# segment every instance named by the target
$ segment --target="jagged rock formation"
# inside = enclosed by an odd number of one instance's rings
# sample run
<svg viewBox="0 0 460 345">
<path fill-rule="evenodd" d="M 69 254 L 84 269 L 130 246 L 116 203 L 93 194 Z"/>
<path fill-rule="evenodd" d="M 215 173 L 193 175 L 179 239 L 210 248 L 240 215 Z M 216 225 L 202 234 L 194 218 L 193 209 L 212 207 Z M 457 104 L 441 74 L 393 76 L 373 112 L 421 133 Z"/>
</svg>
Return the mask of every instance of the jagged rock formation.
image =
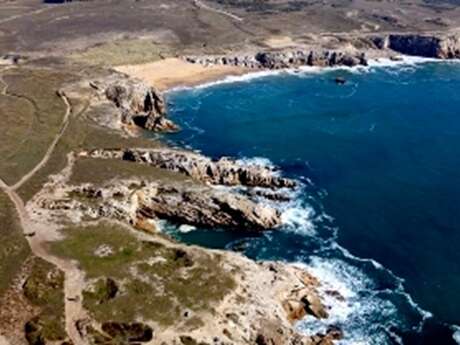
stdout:
<svg viewBox="0 0 460 345">
<path fill-rule="evenodd" d="M 323 67 L 330 66 L 346 66 L 351 67 L 359 65 L 367 66 L 367 60 L 364 53 L 355 54 L 338 51 L 321 51 L 319 52 L 310 50 L 306 51 L 302 50 L 295 50 L 291 51 L 281 51 L 259 52 L 254 55 L 232 56 L 215 56 L 195 57 L 191 56 L 185 57 L 186 62 L 196 63 L 208 66 L 211 65 L 226 65 L 237 66 L 252 69 L 274 69 L 293 68 L 303 66 L 319 66 Z"/>
<path fill-rule="evenodd" d="M 210 227 L 225 227 L 251 231 L 257 230 L 272 229 L 281 225 L 281 214 L 275 208 L 257 203 L 242 195 L 204 186 L 193 185 L 157 183 L 129 180 L 127 181 L 118 181 L 116 186 L 97 187 L 89 184 L 67 187 L 64 191 L 66 197 L 45 199 L 40 202 L 41 208 L 71 212 L 81 212 L 83 216 L 95 219 L 102 217 L 108 217 L 126 222 L 144 230 L 154 231 L 156 227 L 156 220 L 163 219 L 178 223 Z"/>
<path fill-rule="evenodd" d="M 299 49 L 295 50 L 271 51 L 264 51 L 253 54 L 247 54 L 227 56 L 187 56 L 183 58 L 188 62 L 201 64 L 205 66 L 220 65 L 236 66 L 251 69 L 268 69 L 272 70 L 298 67 L 303 66 L 317 66 L 322 67 L 345 66 L 350 67 L 368 64 L 365 52 L 359 52 L 364 44 L 369 49 L 388 50 L 402 54 L 442 59 L 460 59 L 460 36 L 453 34 L 418 34 L 396 33 L 383 36 L 364 37 L 357 41 L 350 40 L 351 46 L 359 41 L 355 48 L 356 52 L 349 52 L 337 50 L 324 50 L 320 51 Z"/>
<path fill-rule="evenodd" d="M 230 193 L 221 193 L 214 190 L 194 189 L 181 190 L 172 186 L 162 186 L 156 189 L 156 194 L 143 194 L 138 213 L 147 218 L 157 217 L 171 220 L 175 222 L 202 226 L 213 227 L 225 226 L 226 227 L 250 230 L 260 230 L 276 228 L 281 225 L 281 220 L 280 213 L 274 208 L 255 203 L 247 198 L 241 195 Z"/>
<path fill-rule="evenodd" d="M 407 34 L 393 34 L 383 37 L 379 36 L 372 39 L 376 47 L 380 49 L 389 49 L 402 54 L 441 59 L 456 59 L 460 58 L 460 37 L 453 35 L 439 35 Z"/>
<path fill-rule="evenodd" d="M 115 105 L 119 110 L 122 124 L 129 126 L 137 126 L 151 131 L 160 132 L 174 132 L 179 129 L 177 125 L 167 118 L 166 111 L 165 102 L 161 93 L 153 87 L 147 86 L 141 82 L 135 80 L 120 77 L 113 80 L 91 82 L 90 86 L 104 96 L 109 101 Z"/>
<path fill-rule="evenodd" d="M 246 213 L 246 206 L 251 205 L 247 199 L 240 199 L 220 189 L 192 183 L 189 190 L 185 185 L 169 186 L 163 181 L 152 183 L 136 179 L 111 181 L 99 187 L 90 184 L 71 186 L 62 183 L 63 179 L 55 179 L 55 183 L 50 184 L 32 200 L 28 207 L 37 211 L 31 213 L 34 221 L 49 224 L 63 223 L 71 226 L 73 235 L 61 248 L 65 248 L 64 253 L 74 260 L 90 255 L 91 261 L 81 261 L 81 270 L 110 262 L 113 255 L 117 269 L 110 278 L 105 273 L 92 269 L 83 289 L 83 303 L 88 312 L 87 318 L 77 321 L 76 326 L 81 338 L 94 343 L 115 344 L 119 341 L 134 345 L 154 340 L 160 344 L 210 344 L 331 345 L 343 336 L 339 328 L 331 327 L 323 333 L 308 336 L 298 333 L 292 325 L 305 316 L 323 319 L 328 317 L 328 306 L 323 304 L 322 297 L 328 290 L 307 269 L 277 262 L 255 262 L 239 254 L 225 251 L 212 251 L 194 246 L 187 246 L 158 235 L 133 237 L 133 233 L 124 227 L 107 226 L 101 225 L 100 219 L 131 221 L 155 226 L 156 212 L 173 212 L 172 217 L 183 207 L 188 213 L 180 217 L 181 222 L 189 215 L 195 219 L 207 219 L 232 223 L 239 219 L 245 222 L 256 222 L 257 211 L 250 206 Z M 121 320 L 112 319 L 120 305 L 126 308 L 122 301 L 143 299 L 145 295 L 171 305 L 163 312 L 151 312 L 151 305 L 134 307 L 141 319 Z M 204 286 L 214 297 L 196 291 L 198 286 Z M 101 231 L 107 233 L 108 242 L 97 236 Z M 232 205 L 232 201 L 241 202 L 244 207 Z M 209 304 L 204 308 L 203 300 L 210 299 Z M 164 290 L 171 286 L 178 290 Z M 111 237 L 121 239 L 119 244 Z M 139 287 L 144 292 L 139 296 Z M 343 298 L 336 292 L 337 299 Z M 130 286 L 140 286 L 133 290 Z"/>
<path fill-rule="evenodd" d="M 189 151 L 168 148 L 152 149 L 129 148 L 125 149 L 98 149 L 87 152 L 81 152 L 80 156 L 88 156 L 93 158 L 114 159 L 120 159 L 133 162 L 145 164 L 170 171 L 181 173 L 199 181 L 216 185 L 259 187 L 276 189 L 281 188 L 292 188 L 296 186 L 295 181 L 278 176 L 277 172 L 273 167 L 231 159 L 225 157 L 218 160 L 213 160 L 205 156 Z"/>
</svg>

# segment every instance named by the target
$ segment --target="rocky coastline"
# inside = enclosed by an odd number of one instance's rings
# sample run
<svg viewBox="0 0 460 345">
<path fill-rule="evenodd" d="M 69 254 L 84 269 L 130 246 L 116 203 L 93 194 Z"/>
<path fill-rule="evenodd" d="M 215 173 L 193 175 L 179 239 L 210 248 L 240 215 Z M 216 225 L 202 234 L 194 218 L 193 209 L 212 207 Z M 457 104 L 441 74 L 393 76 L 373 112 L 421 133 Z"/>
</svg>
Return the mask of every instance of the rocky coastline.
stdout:
<svg viewBox="0 0 460 345">
<path fill-rule="evenodd" d="M 304 66 L 319 67 L 326 67 L 343 66 L 347 67 L 362 66 L 367 66 L 369 53 L 373 56 L 394 56 L 398 54 L 440 59 L 460 59 L 460 36 L 456 34 L 425 34 L 395 33 L 386 35 L 375 35 L 346 39 L 347 48 L 325 49 L 320 47 L 314 48 L 308 48 L 263 50 L 252 53 L 247 53 L 223 55 L 193 56 L 185 56 L 184 60 L 190 63 L 206 66 L 235 66 L 251 70 L 272 70 L 296 68 Z"/>
<path fill-rule="evenodd" d="M 162 143 L 150 146 L 121 144 L 104 147 L 99 140 L 97 145 L 76 147 L 69 153 L 67 166 L 49 180 L 25 206 L 28 215 L 27 222 L 34 227 L 26 236 L 45 258 L 48 248 L 61 243 L 64 249 L 55 254 L 67 280 L 73 279 L 79 283 L 71 286 L 72 295 L 66 292 L 65 308 L 74 312 L 66 321 L 65 337 L 48 339 L 43 319 L 35 317 L 27 322 L 26 337 L 29 344 L 49 344 L 69 338 L 76 344 L 116 344 L 120 338 L 124 344 L 207 345 L 211 344 L 272 345 L 330 345 L 345 336 L 338 325 L 331 325 L 323 333 L 305 335 L 296 331 L 295 324 L 306 316 L 320 320 L 330 317 L 324 294 L 343 302 L 344 298 L 338 291 L 324 291 L 320 281 L 303 268 L 280 262 L 256 262 L 236 253 L 212 250 L 178 243 L 162 231 L 165 223 L 189 229 L 197 227 L 253 232 L 276 231 L 283 226 L 282 210 L 290 200 L 291 192 L 300 187 L 298 182 L 285 177 L 275 167 L 227 157 L 213 159 L 189 150 L 168 147 Z M 302 66 L 366 66 L 368 62 L 367 50 L 386 56 L 404 54 L 443 59 L 460 59 L 460 44 L 457 36 L 393 34 L 365 38 L 366 48 L 324 50 L 303 48 L 259 51 L 254 54 L 242 54 L 183 57 L 186 62 L 207 66 L 229 65 L 251 70 L 296 68 Z M 166 102 L 161 92 L 151 85 L 112 70 L 103 77 L 66 85 L 58 94 L 67 96 L 74 101 L 83 95 L 91 95 L 84 120 L 90 119 L 106 130 L 115 131 L 118 140 L 137 137 L 142 130 L 160 133 L 171 133 L 181 129 L 168 118 Z M 132 305 L 137 306 L 132 317 L 118 317 Z M 206 290 L 211 297 L 204 305 L 202 295 L 196 296 L 195 291 Z M 100 172 L 109 176 L 98 182 L 93 177 Z M 151 311 L 158 306 L 163 311 L 159 316 Z M 99 238 L 102 229 L 107 229 L 107 238 Z M 132 235 L 135 240 L 126 245 L 125 238 Z M 155 302 L 154 308 L 138 298 Z M 107 265 L 116 262 L 115 270 Z M 114 239 L 119 231 L 118 244 Z M 137 170 L 144 172 L 138 177 Z"/>
<path fill-rule="evenodd" d="M 78 344 L 114 344 L 121 338 L 127 344 L 188 344 L 329 345 L 343 336 L 339 327 L 332 326 L 322 333 L 306 335 L 295 330 L 295 323 L 307 316 L 319 319 L 328 318 L 328 306 L 323 304 L 323 289 L 320 281 L 305 269 L 278 262 L 255 262 L 238 253 L 211 250 L 178 243 L 162 232 L 165 221 L 181 226 L 194 226 L 245 231 L 275 230 L 283 224 L 280 206 L 289 201 L 289 192 L 298 188 L 298 183 L 282 176 L 281 172 L 269 165 L 226 157 L 211 159 L 198 153 L 159 144 L 155 147 L 132 147 L 79 149 L 68 154 L 66 167 L 56 175 L 52 175 L 47 183 L 25 206 L 35 230 L 29 234 L 30 240 L 46 243 L 47 250 L 63 245 L 65 249 L 57 254 L 60 259 L 78 263 L 79 285 L 72 288 L 78 293 L 65 301 L 83 311 L 73 316 L 67 326 L 74 330 L 71 339 Z M 164 99 L 157 90 L 120 74 L 115 74 L 86 84 L 68 85 L 64 92 L 74 98 L 85 87 L 93 92 L 92 107 L 106 110 L 103 125 L 125 136 L 133 137 L 139 134 L 137 127 L 158 132 L 168 132 L 179 129 L 168 119 Z M 130 319 L 115 317 L 124 310 L 117 305 L 128 298 L 136 301 L 138 292 L 131 290 L 131 284 L 142 284 L 143 300 L 148 296 L 170 307 L 157 316 L 148 305 L 136 307 L 139 317 Z M 59 338 L 49 338 L 42 319 L 36 319 L 26 334 L 31 344 L 47 344 Z M 128 167 L 129 171 L 144 170 L 144 176 L 121 177 L 118 170 L 110 166 Z M 116 259 L 118 250 L 125 254 L 112 274 L 107 269 L 108 263 Z M 114 176 L 96 183 L 93 178 L 97 171 L 108 170 Z M 194 289 L 204 283 L 210 296 L 195 298 Z M 135 248 L 127 250 L 123 242 L 132 235 Z M 82 174 L 89 182 L 75 182 L 75 174 Z M 136 117 L 146 118 L 142 123 L 153 122 L 155 126 L 140 125 Z M 92 165 L 94 172 L 78 166 L 83 162 Z M 106 238 L 97 239 L 103 229 L 108 229 Z M 86 266 L 84 255 L 90 255 L 92 265 Z M 103 273 L 95 275 L 98 266 L 105 267 Z M 171 321 L 165 321 L 165 315 L 176 315 Z M 121 243 L 114 241 L 120 232 Z M 152 291 L 164 291 L 157 297 Z M 126 272 L 122 274 L 122 266 L 126 266 Z M 202 304 L 209 297 L 209 304 Z"/>
</svg>

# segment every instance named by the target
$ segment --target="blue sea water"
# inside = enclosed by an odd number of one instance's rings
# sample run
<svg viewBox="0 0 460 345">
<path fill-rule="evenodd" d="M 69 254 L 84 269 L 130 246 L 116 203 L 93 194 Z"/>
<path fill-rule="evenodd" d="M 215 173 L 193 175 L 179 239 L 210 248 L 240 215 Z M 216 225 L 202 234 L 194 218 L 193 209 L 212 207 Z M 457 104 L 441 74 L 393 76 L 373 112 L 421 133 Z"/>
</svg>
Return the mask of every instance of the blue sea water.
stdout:
<svg viewBox="0 0 460 345">
<path fill-rule="evenodd" d="M 339 290 L 346 302 L 326 297 L 331 317 L 323 322 L 308 318 L 297 325 L 306 334 L 326 329 L 329 324 L 339 324 L 345 332 L 345 339 L 338 344 L 455 344 L 460 337 L 454 325 L 460 325 L 460 63 L 434 63 L 430 62 L 353 70 L 338 69 L 320 72 L 285 73 L 197 88 L 171 91 L 167 96 L 172 117 L 184 130 L 167 138 L 180 146 L 188 146 L 213 157 L 228 156 L 243 158 L 262 157 L 278 167 L 284 175 L 302 181 L 302 188 L 296 192 L 295 200 L 282 206 L 285 227 L 261 234 L 211 229 L 197 229 L 189 233 L 173 232 L 183 240 L 211 247 L 237 249 L 256 259 L 276 259 L 305 265 L 324 282 L 325 287 Z M 336 85 L 333 80 L 339 76 L 347 78 L 346 85 Z"/>
</svg>

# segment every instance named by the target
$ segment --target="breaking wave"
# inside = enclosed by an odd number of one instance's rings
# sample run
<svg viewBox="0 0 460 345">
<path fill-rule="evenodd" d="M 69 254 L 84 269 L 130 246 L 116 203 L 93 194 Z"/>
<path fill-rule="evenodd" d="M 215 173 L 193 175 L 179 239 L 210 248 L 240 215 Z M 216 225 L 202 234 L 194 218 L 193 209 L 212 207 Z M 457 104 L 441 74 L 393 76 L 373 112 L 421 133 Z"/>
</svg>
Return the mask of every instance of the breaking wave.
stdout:
<svg viewBox="0 0 460 345">
<path fill-rule="evenodd" d="M 453 338 L 457 343 L 458 344 L 460 345 L 460 327 L 456 326 L 454 326 L 453 329 L 454 331 Z"/>
</svg>

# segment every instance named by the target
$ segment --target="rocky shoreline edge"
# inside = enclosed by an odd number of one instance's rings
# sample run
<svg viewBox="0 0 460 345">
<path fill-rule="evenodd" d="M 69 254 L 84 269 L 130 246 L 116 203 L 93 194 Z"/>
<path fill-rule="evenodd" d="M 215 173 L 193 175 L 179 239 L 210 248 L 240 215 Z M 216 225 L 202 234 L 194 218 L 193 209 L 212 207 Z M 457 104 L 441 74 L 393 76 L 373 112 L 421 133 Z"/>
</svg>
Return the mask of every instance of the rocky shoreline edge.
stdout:
<svg viewBox="0 0 460 345">
<path fill-rule="evenodd" d="M 79 283 L 71 287 L 74 294 L 66 302 L 66 308 L 73 312 L 66 329 L 73 344 L 111 344 L 122 338 L 129 344 L 188 344 L 327 345 L 345 336 L 337 325 L 320 334 L 304 335 L 296 331 L 295 323 L 306 316 L 323 319 L 328 317 L 328 306 L 322 303 L 325 293 L 339 301 L 345 300 L 337 291 L 324 291 L 319 280 L 303 269 L 281 262 L 254 262 L 237 253 L 210 250 L 178 243 L 161 233 L 161 222 L 165 220 L 180 225 L 263 231 L 283 226 L 278 206 L 289 200 L 289 191 L 298 188 L 298 182 L 285 178 L 273 167 L 245 162 L 226 157 L 214 160 L 194 152 L 165 146 L 160 143 L 155 147 L 129 146 L 125 145 L 76 150 L 69 153 L 67 166 L 50 180 L 26 205 L 34 231 L 26 234 L 32 243 L 51 245 L 64 239 L 65 247 L 59 254 L 71 263 L 72 280 Z M 167 117 L 166 101 L 158 90 L 126 75 L 113 72 L 99 79 L 72 84 L 58 91 L 60 96 L 78 99 L 82 92 L 91 93 L 92 120 L 106 128 L 128 137 L 139 135 L 140 129 L 167 134 L 181 129 Z M 324 53 L 272 51 L 256 53 L 254 69 L 280 69 L 312 64 L 316 66 L 364 65 L 368 62 L 362 53 Z M 372 43 L 385 55 L 388 51 L 446 59 L 459 58 L 458 39 L 441 40 L 434 38 L 405 36 Z M 48 339 L 41 318 L 28 322 L 26 337 L 31 344 L 61 341 L 66 344 L 66 338 Z M 129 233 L 140 242 L 129 250 L 137 255 L 125 257 L 125 245 L 118 247 L 109 238 L 121 229 L 127 238 Z M 85 166 L 113 169 L 111 178 L 96 182 L 91 178 L 76 181 L 74 176 L 79 169 L 81 175 L 98 174 L 92 171 L 85 171 Z M 118 271 L 100 273 L 92 271 L 96 263 L 106 265 L 106 261 L 116 260 L 122 254 Z M 141 306 L 135 310 L 137 317 L 121 318 L 118 313 L 128 307 L 119 304 L 131 299 Z M 117 176 L 118 164 L 149 172 L 141 176 Z M 223 57 L 204 58 L 193 61 L 203 65 L 224 64 Z M 92 263 L 87 266 L 81 256 L 81 242 L 89 247 Z M 104 228 L 109 228 L 107 237 L 93 244 L 86 241 L 86 236 L 97 239 Z M 203 296 L 193 294 L 195 290 L 207 291 L 211 297 L 203 304 Z M 248 59 L 226 60 L 248 68 Z M 150 311 L 162 305 L 163 315 L 152 315 Z M 155 305 L 141 302 L 148 295 Z M 61 267 L 68 269 L 66 260 Z"/>
<path fill-rule="evenodd" d="M 25 204 L 28 228 L 25 236 L 44 257 L 61 263 L 52 273 L 65 281 L 58 286 L 44 278 L 41 286 L 26 277 L 20 286 L 34 286 L 33 294 L 42 295 L 52 285 L 54 290 L 71 283 L 72 296 L 65 294 L 65 320 L 67 336 L 52 338 L 46 318 L 38 317 L 29 321 L 24 334 L 30 344 L 47 344 L 51 342 L 82 344 L 117 344 L 120 338 L 123 344 L 208 345 L 213 344 L 302 345 L 327 345 L 344 336 L 338 326 L 331 326 L 319 334 L 300 334 L 294 325 L 306 316 L 321 319 L 328 318 L 328 307 L 323 302 L 323 294 L 343 302 L 340 292 L 328 290 L 306 269 L 280 262 L 256 262 L 238 253 L 203 248 L 179 243 L 161 231 L 164 220 L 176 225 L 234 229 L 240 231 L 259 231 L 272 230 L 282 226 L 281 212 L 277 206 L 290 200 L 289 192 L 299 187 L 298 182 L 284 177 L 275 167 L 226 157 L 214 160 L 195 152 L 166 146 L 159 141 L 150 147 L 125 146 L 74 150 L 67 155 L 67 165 L 59 173 L 49 176 L 48 183 Z M 88 112 L 98 124 L 127 138 L 139 135 L 140 129 L 163 133 L 180 130 L 167 116 L 165 101 L 159 90 L 116 72 L 98 79 L 69 84 L 58 93 L 75 101 L 84 91 L 92 94 Z M 129 171 L 129 176 L 120 176 L 122 169 Z M 101 172 L 113 177 L 96 178 Z"/>
<path fill-rule="evenodd" d="M 194 56 L 185 56 L 184 60 L 190 63 L 206 66 L 234 66 L 252 70 L 272 70 L 296 68 L 304 66 L 319 67 L 329 67 L 340 66 L 351 67 L 368 65 L 368 54 L 374 57 L 387 56 L 393 59 L 398 59 L 397 54 L 448 60 L 453 59 L 460 59 L 460 36 L 455 34 L 448 35 L 424 34 L 390 34 L 386 35 L 363 36 L 353 40 L 345 40 L 346 44 L 342 43 L 337 48 L 327 49 L 302 47 L 286 49 L 274 49 L 252 53 L 244 53 L 224 55 Z"/>
</svg>

